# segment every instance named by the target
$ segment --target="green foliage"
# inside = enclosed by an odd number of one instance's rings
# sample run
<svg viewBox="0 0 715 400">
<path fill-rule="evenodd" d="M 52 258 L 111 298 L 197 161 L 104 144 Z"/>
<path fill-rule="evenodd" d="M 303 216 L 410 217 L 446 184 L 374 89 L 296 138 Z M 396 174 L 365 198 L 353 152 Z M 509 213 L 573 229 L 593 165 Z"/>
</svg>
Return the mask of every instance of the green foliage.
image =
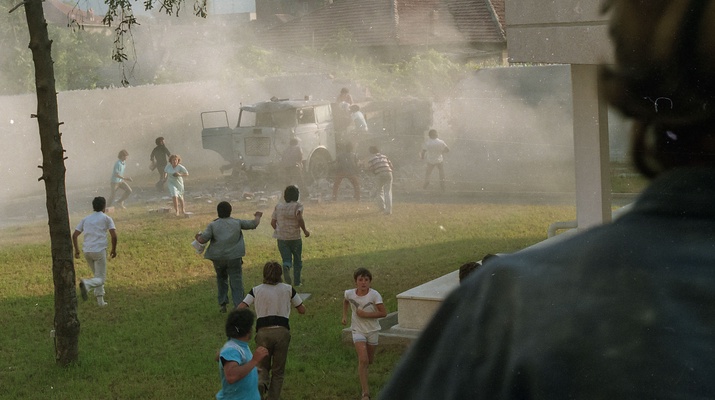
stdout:
<svg viewBox="0 0 715 400">
<path fill-rule="evenodd" d="M 111 39 L 107 36 L 78 29 L 69 29 L 62 27 L 50 27 L 50 35 L 53 39 L 53 59 L 55 63 L 55 77 L 57 89 L 61 91 L 67 90 L 92 89 L 102 85 L 100 74 L 102 68 L 111 52 Z"/>
<path fill-rule="evenodd" d="M 69 368 L 58 368 L 54 362 L 53 342 L 49 335 L 53 322 L 53 288 L 46 223 L 0 230 L 0 344 L 0 365 L 1 399 L 36 398 L 68 399 L 99 398 L 143 399 L 212 398 L 220 386 L 214 354 L 224 341 L 223 328 L 226 316 L 217 312 L 215 275 L 210 262 L 195 254 L 189 244 L 195 233 L 215 217 L 215 204 L 192 200 L 188 205 L 194 217 L 180 220 L 168 214 L 148 213 L 144 204 L 113 215 L 119 234 L 118 257 L 109 262 L 106 289 L 107 308 L 98 308 L 93 301 L 79 302 L 78 313 L 81 322 L 80 361 Z M 306 315 L 291 314 L 292 339 L 283 398 L 329 400 L 359 397 L 356 355 L 351 345 L 341 341 L 342 292 L 353 286 L 352 271 L 359 266 L 369 267 L 374 275 L 373 287 L 383 295 L 388 312 L 397 311 L 396 294 L 457 269 L 464 261 L 480 259 L 486 253 L 511 252 L 544 239 L 548 225 L 553 221 L 574 219 L 574 207 L 507 205 L 485 203 L 443 204 L 438 201 L 408 203 L 409 198 L 397 196 L 393 216 L 386 217 L 376 211 L 371 203 L 306 203 L 304 216 L 312 237 L 304 239 L 304 285 L 300 292 L 310 293 Z M 257 230 L 245 232 L 248 253 L 245 259 L 244 278 L 246 289 L 261 283 L 261 267 L 266 260 L 280 258 L 269 223 L 270 207 Z M 380 346 L 370 370 L 370 382 L 374 396 L 383 387 L 404 350 L 398 347 Z M 256 207 L 254 203 L 233 201 L 235 218 L 250 218 Z M 85 260 L 74 260 L 78 278 L 91 276 Z M 73 224 L 85 215 L 72 215 Z"/>
<path fill-rule="evenodd" d="M 52 40 L 52 52 L 57 90 L 66 90 L 89 89 L 109 85 L 100 78 L 100 72 L 111 54 L 112 39 L 104 35 L 84 30 L 81 26 L 74 25 L 70 27 L 49 25 L 47 30 Z M 35 81 L 32 54 L 29 48 L 29 37 L 23 9 L 18 7 L 12 14 L 8 14 L 5 6 L 0 6 L 0 55 L 0 68 L 3 78 L 0 82 L 0 95 L 8 95 L 34 92 Z"/>
<path fill-rule="evenodd" d="M 440 98 L 448 95 L 456 82 L 468 72 L 479 67 L 472 64 L 461 65 L 433 48 L 396 63 L 386 64 L 360 47 L 349 30 L 341 30 L 330 43 L 319 49 L 304 48 L 296 55 L 288 55 L 251 45 L 255 41 L 248 29 L 237 30 L 227 35 L 208 38 L 212 43 L 223 43 L 228 50 L 231 42 L 235 50 L 225 52 L 225 58 L 216 64 L 225 65 L 215 76 L 236 83 L 236 77 L 247 79 L 260 79 L 296 70 L 295 57 L 302 57 L 308 70 L 315 71 L 314 64 L 324 64 L 341 78 L 355 81 L 369 88 L 374 98 L 411 97 Z M 121 63 L 121 82 L 127 86 L 131 78 L 133 84 L 160 83 L 173 83 L 193 79 L 196 75 L 186 76 L 185 71 L 161 65 L 156 70 L 146 69 L 147 61 L 143 61 L 145 72 L 143 77 L 134 77 L 130 60 L 140 61 L 132 38 L 137 22 L 133 14 L 132 2 L 128 0 L 107 0 L 109 10 L 102 21 L 114 31 L 113 37 L 74 28 L 50 26 L 50 36 L 53 40 L 53 58 L 55 62 L 56 84 L 58 90 L 92 89 L 111 85 L 116 79 L 107 80 L 102 73 L 110 59 Z M 0 94 L 28 93 L 34 90 L 34 72 L 22 8 L 11 14 L 3 13 L 0 7 L 0 53 L 8 56 L 0 58 L 4 78 L 0 84 Z M 185 0 L 171 0 L 167 1 L 145 0 L 142 6 L 148 10 L 156 9 L 168 15 L 180 15 Z M 193 1 L 195 15 L 205 16 L 206 0 Z M 234 37 L 242 37 L 241 43 L 234 41 Z M 153 38 L 158 41 L 172 41 L 168 39 Z M 157 31 L 152 35 L 170 34 Z M 211 71 L 207 71 L 205 76 L 212 76 Z"/>
<path fill-rule="evenodd" d="M 234 56 L 230 67 L 222 71 L 222 78 L 231 82 L 235 82 L 236 77 L 239 76 L 243 79 L 260 79 L 272 76 L 280 75 L 282 72 L 281 63 L 278 62 L 272 52 L 256 46 L 247 45 L 240 48 Z"/>
<path fill-rule="evenodd" d="M 32 54 L 28 48 L 29 36 L 23 8 L 16 9 L 13 13 L 9 13 L 10 2 L 0 2 L 0 94 L 6 94 L 11 95 L 29 92 L 34 89 L 34 68 L 32 62 Z"/>
</svg>

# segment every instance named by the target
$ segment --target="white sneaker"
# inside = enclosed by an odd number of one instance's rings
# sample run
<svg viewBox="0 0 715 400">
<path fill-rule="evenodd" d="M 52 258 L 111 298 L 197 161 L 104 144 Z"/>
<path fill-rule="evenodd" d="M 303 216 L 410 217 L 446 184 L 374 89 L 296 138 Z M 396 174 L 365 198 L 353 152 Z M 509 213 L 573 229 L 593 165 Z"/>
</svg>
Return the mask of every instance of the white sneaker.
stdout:
<svg viewBox="0 0 715 400">
<path fill-rule="evenodd" d="M 98 306 L 100 307 L 104 307 L 108 305 L 108 302 L 102 301 L 103 302 L 98 302 Z"/>
</svg>

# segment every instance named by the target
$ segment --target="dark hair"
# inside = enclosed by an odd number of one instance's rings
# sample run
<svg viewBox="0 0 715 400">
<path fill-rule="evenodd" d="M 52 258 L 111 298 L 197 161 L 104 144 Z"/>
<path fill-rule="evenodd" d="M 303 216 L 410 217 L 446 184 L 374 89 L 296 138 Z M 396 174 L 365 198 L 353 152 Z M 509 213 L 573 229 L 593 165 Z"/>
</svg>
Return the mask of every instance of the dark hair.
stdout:
<svg viewBox="0 0 715 400">
<path fill-rule="evenodd" d="M 377 146 L 370 146 L 368 150 L 370 154 L 375 154 L 379 153 L 379 150 Z"/>
<path fill-rule="evenodd" d="M 687 165 L 715 165 L 712 127 L 715 122 L 715 63 L 713 57 L 713 42 L 709 28 L 715 21 L 715 13 L 709 2 L 693 1 L 686 7 L 673 7 L 666 1 L 638 2 L 623 0 L 609 0 L 604 10 L 611 12 L 609 31 L 614 44 L 615 65 L 600 68 L 603 94 L 612 105 L 634 121 L 631 137 L 631 156 L 637 169 L 647 177 L 653 177 L 671 168 Z M 668 34 L 664 34 L 664 27 L 668 27 Z"/>
<path fill-rule="evenodd" d="M 254 323 L 255 317 L 254 313 L 248 308 L 240 308 L 233 310 L 228 314 L 225 327 L 225 333 L 228 338 L 240 338 L 251 332 Z"/>
<path fill-rule="evenodd" d="M 106 207 L 106 199 L 103 197 L 99 196 L 94 198 L 92 202 L 93 210 L 97 212 L 99 212 L 103 211 Z"/>
<path fill-rule="evenodd" d="M 298 201 L 299 197 L 299 189 L 297 186 L 293 185 L 288 185 L 290 186 L 287 186 L 284 192 L 284 200 L 288 203 L 295 201 Z"/>
<path fill-rule="evenodd" d="M 283 269 L 282 265 L 275 261 L 269 261 L 264 265 L 263 274 L 263 283 L 273 285 L 282 282 L 282 277 Z"/>
<path fill-rule="evenodd" d="M 481 262 L 469 262 L 460 266 L 459 271 L 459 282 L 461 282 L 470 274 L 474 271 L 478 269 L 482 264 Z"/>
<path fill-rule="evenodd" d="M 486 263 L 490 259 L 495 259 L 499 257 L 494 254 L 489 253 L 483 256 L 482 261 L 473 262 L 469 262 L 462 265 L 459 269 L 459 282 L 461 282 L 470 274 Z"/>
<path fill-rule="evenodd" d="M 483 264 L 490 259 L 495 259 L 499 258 L 499 256 L 494 254 L 489 253 L 485 255 L 484 255 L 481 261 L 482 265 Z"/>
<path fill-rule="evenodd" d="M 349 111 L 354 112 L 361 110 L 359 109 L 361 108 L 357 105 L 354 104 L 349 107 Z"/>
<path fill-rule="evenodd" d="M 372 281 L 372 275 L 370 271 L 366 268 L 360 267 L 354 271 L 353 276 L 354 280 L 356 281 L 358 277 L 363 276 L 369 278 L 370 281 Z"/>
<path fill-rule="evenodd" d="M 431 138 L 437 138 L 438 136 L 437 131 L 434 129 L 430 129 L 428 133 L 428 136 Z"/>
<path fill-rule="evenodd" d="M 160 145 L 163 140 L 164 142 L 164 137 L 157 137 L 155 140 L 155 144 L 158 145 Z"/>
<path fill-rule="evenodd" d="M 221 201 L 217 206 L 217 213 L 219 218 L 227 218 L 231 216 L 232 208 L 231 204 L 229 202 L 225 201 Z"/>
<path fill-rule="evenodd" d="M 341 94 L 345 94 L 349 92 L 349 89 L 345 87 L 343 87 L 340 92 Z"/>
<path fill-rule="evenodd" d="M 123 156 L 127 156 L 130 154 L 126 151 L 128 150 L 123 149 L 121 150 L 120 150 L 118 154 L 118 158 L 121 158 Z"/>
</svg>

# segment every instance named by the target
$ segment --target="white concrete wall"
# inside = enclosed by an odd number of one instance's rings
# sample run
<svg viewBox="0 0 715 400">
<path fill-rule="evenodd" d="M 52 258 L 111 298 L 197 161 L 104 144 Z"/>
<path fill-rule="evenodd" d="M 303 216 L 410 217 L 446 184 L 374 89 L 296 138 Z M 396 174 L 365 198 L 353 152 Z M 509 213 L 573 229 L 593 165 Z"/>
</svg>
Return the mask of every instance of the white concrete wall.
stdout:
<svg viewBox="0 0 715 400">
<path fill-rule="evenodd" d="M 611 47 L 607 34 L 607 16 L 600 14 L 601 1 L 597 0 L 506 0 L 506 27 L 509 61 L 523 63 L 603 64 L 611 62 Z"/>
</svg>

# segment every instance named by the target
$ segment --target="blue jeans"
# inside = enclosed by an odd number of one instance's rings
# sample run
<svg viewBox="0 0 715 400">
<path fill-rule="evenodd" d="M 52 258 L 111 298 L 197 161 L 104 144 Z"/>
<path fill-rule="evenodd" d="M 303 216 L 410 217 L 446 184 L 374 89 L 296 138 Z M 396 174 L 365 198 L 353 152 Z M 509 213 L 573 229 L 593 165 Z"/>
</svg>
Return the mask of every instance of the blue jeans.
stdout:
<svg viewBox="0 0 715 400">
<path fill-rule="evenodd" d="M 284 273 L 284 279 L 287 284 L 292 284 L 298 287 L 301 283 L 302 259 L 302 239 L 292 240 L 284 240 L 278 239 L 277 241 L 278 249 L 281 255 Z M 291 281 L 290 270 L 291 266 L 293 269 L 293 281 Z"/>
<path fill-rule="evenodd" d="M 244 291 L 242 279 L 242 258 L 228 260 L 212 260 L 215 268 L 217 281 L 218 293 L 218 301 L 219 305 L 228 304 L 228 290 L 230 285 L 232 300 L 234 307 L 241 303 L 244 298 Z"/>
</svg>

